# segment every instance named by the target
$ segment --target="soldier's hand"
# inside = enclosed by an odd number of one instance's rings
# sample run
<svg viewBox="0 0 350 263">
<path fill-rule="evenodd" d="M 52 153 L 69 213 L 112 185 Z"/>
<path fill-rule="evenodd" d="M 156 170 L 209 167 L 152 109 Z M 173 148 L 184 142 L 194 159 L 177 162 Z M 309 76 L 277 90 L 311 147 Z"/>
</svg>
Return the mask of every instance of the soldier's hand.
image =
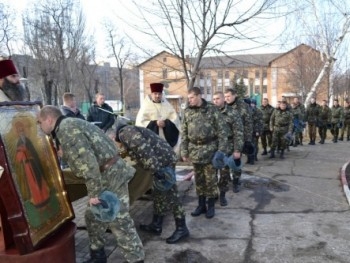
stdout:
<svg viewBox="0 0 350 263">
<path fill-rule="evenodd" d="M 89 200 L 89 204 L 92 205 L 96 205 L 100 203 L 100 201 L 98 197 L 93 197 L 95 198 L 90 198 Z"/>
<path fill-rule="evenodd" d="M 239 151 L 235 151 L 232 156 L 233 156 L 233 159 L 239 159 L 241 157 L 241 153 Z"/>
</svg>

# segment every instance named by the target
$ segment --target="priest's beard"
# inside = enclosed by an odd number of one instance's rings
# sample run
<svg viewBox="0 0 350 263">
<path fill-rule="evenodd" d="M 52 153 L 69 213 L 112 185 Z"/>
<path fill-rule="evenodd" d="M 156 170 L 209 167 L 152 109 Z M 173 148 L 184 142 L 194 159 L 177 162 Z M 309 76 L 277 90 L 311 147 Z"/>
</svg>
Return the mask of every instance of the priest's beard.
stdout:
<svg viewBox="0 0 350 263">
<path fill-rule="evenodd" d="M 20 82 L 16 83 L 11 83 L 8 79 L 4 78 L 3 86 L 1 88 L 2 90 L 8 98 L 12 101 L 24 101 L 28 100 L 28 96 L 27 92 L 25 88 Z"/>
</svg>

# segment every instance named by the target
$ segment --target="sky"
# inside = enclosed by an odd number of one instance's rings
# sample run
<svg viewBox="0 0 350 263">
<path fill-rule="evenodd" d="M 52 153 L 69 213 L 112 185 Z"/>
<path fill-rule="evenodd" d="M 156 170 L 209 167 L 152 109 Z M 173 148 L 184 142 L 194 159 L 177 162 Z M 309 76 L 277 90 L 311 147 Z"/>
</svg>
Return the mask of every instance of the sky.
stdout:
<svg viewBox="0 0 350 263">
<path fill-rule="evenodd" d="M 107 19 L 115 22 L 118 27 L 124 30 L 145 47 L 152 49 L 157 53 L 165 49 L 160 46 L 158 48 L 156 43 L 143 35 L 130 27 L 120 19 L 117 18 L 120 17 L 124 20 L 133 22 L 137 19 L 131 14 L 135 11 L 131 7 L 131 0 L 80 0 L 81 5 L 85 14 L 89 33 L 95 36 L 97 47 L 97 54 L 100 61 L 108 61 L 107 57 L 108 53 L 106 48 L 105 35 L 102 23 Z M 40 0 L 1 0 L 1 2 L 7 4 L 18 11 L 20 14 L 31 2 Z M 265 47 L 244 52 L 245 53 L 272 53 L 283 52 L 276 46 L 271 46 L 269 47 Z M 273 32 L 277 32 L 281 29 L 275 25 L 280 25 L 277 23 L 273 23 L 270 28 L 266 30 L 268 35 L 273 35 Z M 19 14 L 17 24 L 21 27 L 21 16 Z M 246 46 L 249 44 L 244 44 L 241 46 Z"/>
</svg>

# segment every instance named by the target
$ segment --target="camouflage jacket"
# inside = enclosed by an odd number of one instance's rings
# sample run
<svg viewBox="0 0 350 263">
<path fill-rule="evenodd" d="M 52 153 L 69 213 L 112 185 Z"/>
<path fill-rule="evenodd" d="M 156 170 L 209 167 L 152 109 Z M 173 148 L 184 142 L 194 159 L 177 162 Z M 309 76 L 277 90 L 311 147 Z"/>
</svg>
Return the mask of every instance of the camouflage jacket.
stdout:
<svg viewBox="0 0 350 263">
<path fill-rule="evenodd" d="M 350 106 L 346 107 L 343 108 L 344 122 L 346 124 L 350 124 Z"/>
<path fill-rule="evenodd" d="M 305 117 L 305 121 L 313 124 L 317 122 L 319 116 L 320 106 L 318 104 L 314 103 L 312 104 L 311 104 L 307 107 Z"/>
<path fill-rule="evenodd" d="M 121 158 L 109 168 L 101 173 L 99 168 L 113 157 L 118 155 L 118 150 L 114 142 L 95 125 L 83 120 L 76 118 L 68 118 L 60 117 L 57 121 L 52 135 L 58 140 L 62 148 L 63 154 L 63 158 L 68 164 L 74 174 L 78 177 L 84 177 L 89 197 L 95 197 L 105 190 L 116 191 L 122 185 L 130 181 L 135 172 L 134 168 L 126 164 Z"/>
<path fill-rule="evenodd" d="M 238 111 L 229 106 L 225 104 L 225 106 L 221 109 L 220 109 L 222 116 L 230 130 L 230 134 L 228 138 L 231 148 L 230 150 L 231 154 L 234 150 L 236 151 L 240 151 L 241 153 L 243 146 L 244 142 L 243 127 L 242 121 Z"/>
<path fill-rule="evenodd" d="M 342 107 L 338 105 L 337 107 L 333 106 L 331 110 L 332 115 L 331 122 L 332 123 L 334 124 L 340 122 L 344 120 L 343 109 Z"/>
<path fill-rule="evenodd" d="M 152 131 L 146 128 L 142 127 L 128 125 L 122 128 L 119 132 L 119 138 L 123 146 L 131 158 L 139 164 L 145 169 L 157 170 L 161 168 L 165 167 L 176 164 L 177 159 L 176 155 L 173 149 L 167 142 Z"/>
<path fill-rule="evenodd" d="M 304 115 L 301 108 L 299 107 L 296 107 L 292 108 L 290 112 L 292 113 L 293 117 L 293 119 L 297 119 L 301 121 L 304 120 Z"/>
<path fill-rule="evenodd" d="M 331 123 L 332 113 L 330 108 L 326 105 L 325 106 L 321 106 L 320 108 L 319 117 L 320 124 L 323 126 L 328 125 L 326 124 Z"/>
<path fill-rule="evenodd" d="M 215 106 L 202 99 L 202 105 L 199 107 L 189 107 L 185 109 L 183 119 L 181 130 L 181 140 L 182 139 L 180 148 L 182 157 L 189 157 L 193 163 L 203 163 L 205 164 L 210 163 L 214 154 L 217 150 L 225 152 L 223 153 L 229 154 L 229 147 L 228 142 L 229 132 L 228 128 L 219 111 Z"/>
<path fill-rule="evenodd" d="M 258 134 L 261 135 L 264 129 L 264 124 L 263 115 L 262 111 L 258 108 L 254 107 L 253 109 L 252 107 L 252 111 L 253 129 L 253 135 L 254 137 L 256 133 L 260 133 Z"/>
<path fill-rule="evenodd" d="M 231 106 L 239 112 L 241 116 L 243 125 L 244 127 L 244 141 L 252 141 L 253 128 L 252 115 L 251 110 L 248 104 L 243 101 L 243 100 L 236 98 L 234 102 L 232 104 L 228 104 Z"/>
<path fill-rule="evenodd" d="M 285 130 L 292 133 L 293 129 L 292 113 L 291 112 L 287 110 L 282 110 L 278 109 L 274 111 L 271 117 L 270 124 L 270 130 Z"/>
<path fill-rule="evenodd" d="M 298 110 L 300 112 L 299 119 L 303 121 L 305 121 L 306 110 L 304 105 L 300 103 L 298 105 L 297 104 L 293 110 L 292 108 L 292 112 L 294 110 Z"/>
<path fill-rule="evenodd" d="M 271 116 L 275 109 L 269 104 L 265 106 L 261 106 L 261 110 L 263 115 L 262 120 L 263 118 L 263 129 L 264 131 L 268 131 L 270 128 L 270 120 Z"/>
</svg>

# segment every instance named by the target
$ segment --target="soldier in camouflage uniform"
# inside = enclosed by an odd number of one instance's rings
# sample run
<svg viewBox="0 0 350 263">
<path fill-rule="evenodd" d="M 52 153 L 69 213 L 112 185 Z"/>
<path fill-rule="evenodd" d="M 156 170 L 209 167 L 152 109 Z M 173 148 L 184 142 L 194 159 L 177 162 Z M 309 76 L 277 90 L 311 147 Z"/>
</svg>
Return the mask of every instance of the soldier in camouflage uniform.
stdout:
<svg viewBox="0 0 350 263">
<path fill-rule="evenodd" d="M 174 169 L 177 159 L 176 154 L 171 146 L 167 142 L 152 131 L 143 127 L 132 126 L 124 124 L 118 119 L 117 123 L 116 140 L 119 146 L 124 149 L 134 162 L 140 165 L 143 169 L 152 171 L 157 177 L 161 168 L 170 167 Z M 174 233 L 170 237 L 166 239 L 167 243 L 172 244 L 190 235 L 185 222 L 185 211 L 179 199 L 179 197 L 176 183 L 168 190 L 162 191 L 155 186 L 153 190 L 153 205 L 154 209 L 153 220 L 149 225 L 141 224 L 140 229 L 160 236 L 162 229 L 163 219 L 169 205 L 171 205 L 172 210 L 175 221 L 176 229 Z"/>
<path fill-rule="evenodd" d="M 285 101 L 281 101 L 280 105 L 280 109 L 276 109 L 273 113 L 271 117 L 270 124 L 270 129 L 273 133 L 271 153 L 270 154 L 270 158 L 275 158 L 275 150 L 277 146 L 280 148 L 280 158 L 283 159 L 284 157 L 284 150 L 286 149 L 287 145 L 287 141 L 285 137 L 287 133 L 290 137 L 292 135 L 293 127 L 292 116 L 291 112 L 286 109 L 287 105 Z"/>
<path fill-rule="evenodd" d="M 347 99 L 345 102 L 345 106 L 343 110 L 344 121 L 342 130 L 341 131 L 341 135 L 339 139 L 339 140 L 343 141 L 343 137 L 344 137 L 345 130 L 347 131 L 346 135 L 347 141 L 350 141 L 350 103 Z"/>
<path fill-rule="evenodd" d="M 332 115 L 331 110 L 328 106 L 326 100 L 323 100 L 320 108 L 319 115 L 319 120 L 318 129 L 321 140 L 319 142 L 320 144 L 324 144 L 325 142 L 326 137 L 327 133 L 327 126 L 331 123 L 331 119 Z"/>
<path fill-rule="evenodd" d="M 86 225 L 90 241 L 90 252 L 91 258 L 85 262 L 92 263 L 96 262 L 101 263 L 107 262 L 106 255 L 104 249 L 105 240 L 104 237 L 105 231 L 108 227 L 116 238 L 122 253 L 128 262 L 144 262 L 144 251 L 142 243 L 137 233 L 132 219 L 129 213 L 129 204 L 128 183 L 135 173 L 135 169 L 131 166 L 127 165 L 119 155 L 118 150 L 113 141 L 96 126 L 83 120 L 76 118 L 66 118 L 57 107 L 51 106 L 44 106 L 38 114 L 38 122 L 43 132 L 48 135 L 52 134 L 56 142 L 60 145 L 63 154 L 62 158 L 67 161 L 72 171 L 76 176 L 84 178 L 87 189 L 89 200 L 89 207 L 100 203 L 98 196 L 106 190 L 114 192 L 120 200 L 120 210 L 115 220 L 111 222 L 105 223 L 97 220 L 89 208 L 86 210 L 85 217 Z"/>
<path fill-rule="evenodd" d="M 305 117 L 306 111 L 305 106 L 301 103 L 300 102 L 298 97 L 295 97 L 293 101 L 294 107 L 294 112 L 296 111 L 300 112 L 298 113 L 298 117 L 299 123 L 304 123 L 305 121 Z M 298 129 L 295 133 L 294 135 L 296 140 L 294 141 L 298 144 L 303 145 L 303 131 L 302 129 Z"/>
<path fill-rule="evenodd" d="M 308 124 L 308 128 L 309 136 L 310 140 L 309 145 L 315 145 L 316 135 L 316 129 L 319 116 L 320 108 L 318 104 L 316 102 L 315 98 L 311 98 L 310 101 L 310 103 L 306 109 L 305 120 Z"/>
<path fill-rule="evenodd" d="M 267 155 L 267 147 L 268 145 L 271 149 L 272 137 L 272 133 L 270 129 L 270 119 L 274 109 L 269 103 L 268 99 L 266 98 L 264 98 L 261 106 L 261 110 L 263 115 L 262 120 L 263 118 L 263 131 L 261 135 L 261 142 L 263 149 L 263 151 L 261 155 Z"/>
<path fill-rule="evenodd" d="M 344 118 L 343 112 L 343 108 L 339 105 L 338 99 L 334 99 L 333 106 L 331 110 L 332 116 L 331 121 L 332 129 L 331 127 L 331 132 L 333 136 L 333 142 L 336 143 L 337 143 L 339 134 L 339 130 L 342 126 Z"/>
<path fill-rule="evenodd" d="M 244 141 L 243 130 L 243 126 L 242 121 L 238 112 L 238 111 L 229 106 L 225 104 L 224 95 L 222 92 L 215 92 L 213 96 L 213 102 L 219 109 L 221 111 L 222 117 L 229 128 L 230 133 L 228 137 L 229 143 L 233 148 L 228 151 L 233 153 L 233 158 L 237 160 L 241 158 L 241 153 Z M 220 175 L 220 179 L 218 185 L 220 191 L 220 195 L 219 197 L 221 206 L 227 206 L 227 200 L 225 195 L 229 188 L 228 186 L 230 177 L 230 170 L 227 166 L 219 171 Z"/>
<path fill-rule="evenodd" d="M 259 151 L 259 138 L 261 135 L 263 131 L 264 127 L 263 113 L 260 109 L 256 107 L 256 103 L 257 103 L 255 99 L 251 99 L 252 118 L 253 122 L 253 132 L 252 136 L 253 138 L 253 142 L 255 150 L 254 154 L 250 158 L 249 163 L 254 165 L 254 161 L 258 161 L 257 156 L 257 155 Z"/>
<path fill-rule="evenodd" d="M 219 111 L 215 106 L 201 98 L 201 89 L 194 87 L 188 90 L 188 106 L 184 112 L 182 126 L 181 156 L 184 162 L 192 162 L 195 174 L 196 190 L 198 197 L 198 207 L 190 214 L 193 216 L 198 216 L 205 212 L 207 218 L 212 218 L 215 214 L 215 201 L 217 185 L 217 180 L 212 162 L 213 157 L 216 151 L 220 150 L 226 154 L 229 154 L 229 146 L 228 142 L 229 132 L 227 126 Z M 206 207 L 206 200 L 208 197 L 208 207 Z"/>
<path fill-rule="evenodd" d="M 298 143 L 302 145 L 303 121 L 304 116 L 300 107 L 299 107 L 293 102 L 291 105 L 291 111 L 293 118 L 293 146 L 296 147 L 297 147 Z"/>
<path fill-rule="evenodd" d="M 251 112 L 248 105 L 242 100 L 237 97 L 237 91 L 234 89 L 226 89 L 224 95 L 226 104 L 233 107 L 235 109 L 239 112 L 242 119 L 242 121 L 244 129 L 244 142 L 252 142 L 253 126 Z M 242 173 L 241 169 L 233 172 L 233 190 L 235 193 L 239 192 L 240 178 Z"/>
</svg>

